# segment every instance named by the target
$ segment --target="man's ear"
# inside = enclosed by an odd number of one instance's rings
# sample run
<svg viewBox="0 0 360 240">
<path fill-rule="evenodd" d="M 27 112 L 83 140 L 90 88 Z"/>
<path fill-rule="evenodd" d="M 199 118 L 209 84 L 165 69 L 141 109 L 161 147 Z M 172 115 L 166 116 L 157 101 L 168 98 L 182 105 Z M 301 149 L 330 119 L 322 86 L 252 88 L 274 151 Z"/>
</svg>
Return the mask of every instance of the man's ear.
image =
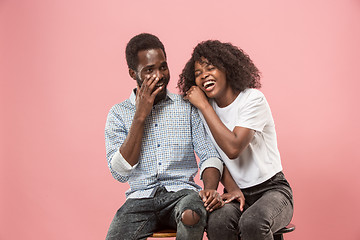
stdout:
<svg viewBox="0 0 360 240">
<path fill-rule="evenodd" d="M 132 69 L 129 68 L 129 73 L 130 77 L 134 79 L 135 81 L 136 79 L 136 72 Z"/>
</svg>

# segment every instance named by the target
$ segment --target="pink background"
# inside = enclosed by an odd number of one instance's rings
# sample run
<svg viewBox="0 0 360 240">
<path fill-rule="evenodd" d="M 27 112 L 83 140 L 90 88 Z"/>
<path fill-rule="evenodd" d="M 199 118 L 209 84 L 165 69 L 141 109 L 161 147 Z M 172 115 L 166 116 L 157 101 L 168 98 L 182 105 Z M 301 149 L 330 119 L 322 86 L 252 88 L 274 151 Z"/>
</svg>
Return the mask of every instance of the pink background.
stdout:
<svg viewBox="0 0 360 240">
<path fill-rule="evenodd" d="M 360 9 L 360 2 L 355 0 L 253 1 L 170 1 L 164 0 L 123 2 L 119 1 L 81 0 L 32 1 L 2 0 L 0 4 L 0 78 L 1 118 L 0 151 L 1 155 L 0 178 L 0 240 L 17 239 L 104 239 L 113 216 L 125 200 L 124 193 L 128 186 L 115 181 L 108 170 L 105 156 L 104 127 L 108 110 L 113 105 L 126 99 L 136 83 L 128 77 L 124 53 L 126 43 L 134 35 L 143 32 L 150 32 L 158 35 L 165 45 L 172 77 L 169 89 L 174 92 L 179 73 L 190 56 L 193 47 L 201 40 L 214 39 L 229 41 L 245 50 L 263 73 L 262 88 L 270 104 L 277 126 L 278 139 L 285 173 L 294 190 L 295 210 L 293 221 L 297 227 L 296 231 L 286 236 L 289 240 L 312 239 L 337 239 L 360 240 L 358 217 L 360 210 L 360 182 L 358 174 L 360 168 L 359 125 Z"/>
</svg>

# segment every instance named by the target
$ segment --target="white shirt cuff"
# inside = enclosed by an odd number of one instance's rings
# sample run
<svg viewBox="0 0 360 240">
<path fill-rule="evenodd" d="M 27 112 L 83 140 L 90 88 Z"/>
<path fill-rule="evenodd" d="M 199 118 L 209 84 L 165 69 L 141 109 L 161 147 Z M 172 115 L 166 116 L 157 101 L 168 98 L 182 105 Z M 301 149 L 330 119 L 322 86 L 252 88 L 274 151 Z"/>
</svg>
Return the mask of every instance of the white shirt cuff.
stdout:
<svg viewBox="0 0 360 240">
<path fill-rule="evenodd" d="M 221 179 L 223 171 L 223 162 L 219 159 L 215 157 L 214 157 L 207 159 L 204 163 L 203 161 L 200 171 L 200 179 L 202 179 L 202 175 L 204 170 L 207 168 L 211 167 L 216 168 L 219 170 L 220 174 L 220 179 Z"/>
<path fill-rule="evenodd" d="M 119 173 L 121 175 L 125 175 L 125 176 L 129 175 L 134 168 L 138 165 L 138 163 L 133 166 L 130 165 L 125 159 L 122 155 L 118 149 L 111 159 L 111 165 L 112 169 Z"/>
</svg>

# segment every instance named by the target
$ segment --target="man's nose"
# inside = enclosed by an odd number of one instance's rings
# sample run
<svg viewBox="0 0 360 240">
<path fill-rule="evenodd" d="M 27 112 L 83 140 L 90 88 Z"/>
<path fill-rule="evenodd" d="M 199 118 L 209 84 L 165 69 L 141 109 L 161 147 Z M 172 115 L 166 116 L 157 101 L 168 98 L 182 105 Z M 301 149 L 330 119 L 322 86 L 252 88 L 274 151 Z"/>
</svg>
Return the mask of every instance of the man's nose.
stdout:
<svg viewBox="0 0 360 240">
<path fill-rule="evenodd" d="M 158 69 L 155 73 L 156 77 L 158 77 L 160 80 L 163 76 L 163 73 L 159 70 Z"/>
</svg>

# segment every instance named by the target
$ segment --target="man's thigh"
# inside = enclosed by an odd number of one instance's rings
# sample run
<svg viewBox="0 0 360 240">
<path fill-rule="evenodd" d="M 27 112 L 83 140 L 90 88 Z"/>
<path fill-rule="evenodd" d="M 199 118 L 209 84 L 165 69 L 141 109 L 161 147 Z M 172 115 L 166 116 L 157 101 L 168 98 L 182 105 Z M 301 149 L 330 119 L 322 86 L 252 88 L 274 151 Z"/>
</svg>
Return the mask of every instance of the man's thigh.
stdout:
<svg viewBox="0 0 360 240">
<path fill-rule="evenodd" d="M 181 215 L 186 209 L 190 209 L 194 211 L 200 215 L 204 215 L 204 211 L 206 212 L 201 199 L 196 191 L 188 189 L 183 189 L 176 192 L 170 192 L 164 195 L 159 201 L 163 204 L 162 209 L 159 213 L 159 217 L 162 224 L 172 228 L 176 228 L 178 224 L 181 219 Z"/>
<path fill-rule="evenodd" d="M 192 190 L 184 190 L 179 191 L 180 194 L 186 193 L 177 203 L 172 212 L 173 218 L 174 223 L 176 223 L 177 233 L 177 239 L 193 239 L 199 240 L 203 238 L 204 230 L 206 225 L 207 213 L 205 209 L 204 204 L 201 199 L 198 193 Z"/>
<path fill-rule="evenodd" d="M 184 211 L 189 209 L 195 212 L 200 216 L 202 216 L 206 217 L 206 211 L 204 205 L 204 204 L 198 193 L 192 190 L 182 190 L 180 191 L 185 191 L 188 193 L 176 204 L 175 211 L 177 215 L 179 215 L 177 220 L 180 221 L 181 215 Z"/>
<path fill-rule="evenodd" d="M 123 240 L 138 239 L 145 239 L 152 234 L 156 228 L 157 223 L 157 219 L 154 210 L 154 203 L 152 198 L 146 198 L 144 199 L 128 199 L 123 205 L 117 212 L 114 217 L 110 226 L 108 232 L 106 239 L 109 240 L 118 240 L 125 239 Z"/>
</svg>

